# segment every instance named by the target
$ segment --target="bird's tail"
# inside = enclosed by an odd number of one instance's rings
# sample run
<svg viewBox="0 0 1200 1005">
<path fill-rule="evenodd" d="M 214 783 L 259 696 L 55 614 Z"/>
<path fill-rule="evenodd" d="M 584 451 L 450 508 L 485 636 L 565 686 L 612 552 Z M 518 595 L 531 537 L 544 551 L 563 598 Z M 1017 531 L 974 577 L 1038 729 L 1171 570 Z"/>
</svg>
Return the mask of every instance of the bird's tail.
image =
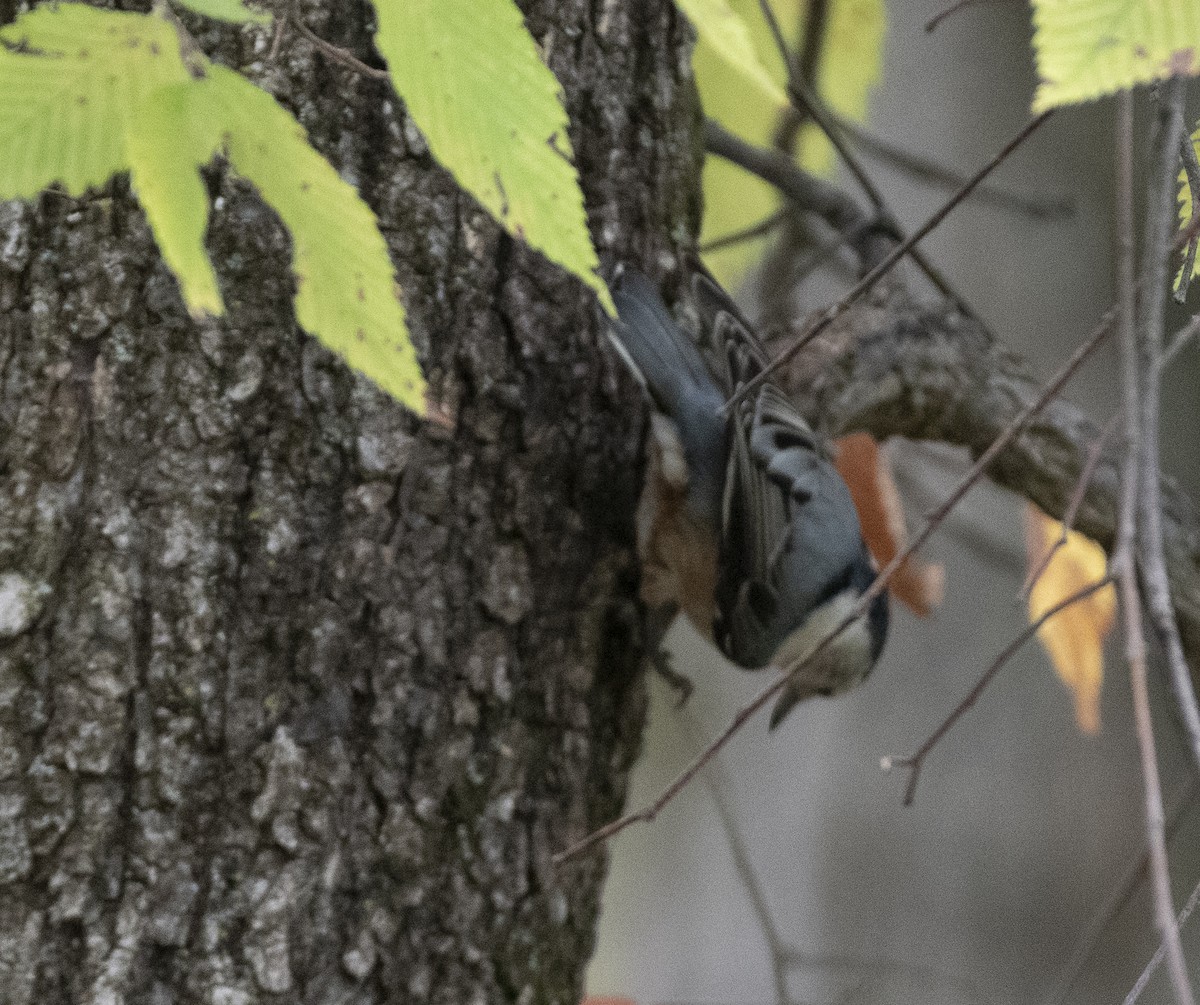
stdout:
<svg viewBox="0 0 1200 1005">
<path fill-rule="evenodd" d="M 719 408 L 724 400 L 695 342 L 670 314 L 655 285 L 645 275 L 631 268 L 618 269 L 610 286 L 618 312 L 618 321 L 609 325 L 610 336 L 624 360 L 646 388 L 660 410 L 677 420 L 697 404 L 698 399 Z"/>
</svg>

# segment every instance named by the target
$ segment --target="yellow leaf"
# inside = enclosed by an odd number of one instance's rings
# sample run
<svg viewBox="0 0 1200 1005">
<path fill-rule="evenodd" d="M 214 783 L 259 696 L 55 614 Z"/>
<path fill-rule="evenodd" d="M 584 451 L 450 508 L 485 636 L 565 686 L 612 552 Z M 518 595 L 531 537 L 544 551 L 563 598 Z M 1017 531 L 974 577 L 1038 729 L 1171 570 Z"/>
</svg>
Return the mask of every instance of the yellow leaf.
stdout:
<svg viewBox="0 0 1200 1005">
<path fill-rule="evenodd" d="M 1074 695 L 1076 720 L 1081 731 L 1094 735 L 1100 728 L 1099 698 L 1103 679 L 1103 642 L 1112 627 L 1116 605 L 1115 589 L 1110 585 L 1062 610 L 1043 625 L 1038 634 L 1051 659 L 1058 676 Z M 1029 615 L 1031 622 L 1038 620 L 1045 612 L 1104 576 L 1107 565 L 1105 553 L 1098 545 L 1075 531 L 1069 531 L 1066 545 L 1058 547 L 1031 590 L 1029 598 Z M 1031 505 L 1026 509 L 1027 553 L 1031 570 L 1041 566 L 1048 552 L 1061 540 L 1063 526 Z"/>
</svg>

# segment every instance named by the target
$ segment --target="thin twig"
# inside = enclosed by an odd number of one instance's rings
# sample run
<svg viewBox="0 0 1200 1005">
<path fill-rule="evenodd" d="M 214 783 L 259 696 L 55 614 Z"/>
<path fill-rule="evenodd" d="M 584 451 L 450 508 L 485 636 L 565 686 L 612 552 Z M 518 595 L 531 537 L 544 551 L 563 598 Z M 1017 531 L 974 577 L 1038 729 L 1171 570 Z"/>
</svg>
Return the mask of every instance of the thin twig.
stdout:
<svg viewBox="0 0 1200 1005">
<path fill-rule="evenodd" d="M 1192 213 L 1189 225 L 1200 220 L 1200 165 L 1191 136 L 1184 134 L 1181 140 L 1180 150 L 1192 205 Z M 1197 246 L 1200 242 L 1200 237 L 1193 236 L 1186 244 L 1180 278 L 1179 287 L 1175 293 L 1175 298 L 1178 303 L 1185 302 L 1196 264 Z"/>
<path fill-rule="evenodd" d="M 1163 352 L 1159 364 L 1160 375 L 1165 366 L 1200 332 L 1200 314 L 1197 314 L 1173 336 L 1171 341 Z"/>
<path fill-rule="evenodd" d="M 1045 553 L 1039 562 L 1028 574 L 1020 592 L 1021 599 L 1027 600 L 1033 589 L 1050 564 L 1055 554 L 1068 543 L 1069 532 L 1073 529 L 1075 519 L 1089 488 L 1107 440 L 1114 431 L 1121 417 L 1121 412 L 1117 411 L 1103 427 L 1100 435 L 1090 446 L 1082 469 L 1071 497 L 1060 521 L 1061 529 L 1060 536 Z"/>
<path fill-rule="evenodd" d="M 979 678 L 971 690 L 914 753 L 906 756 L 888 755 L 881 759 L 881 767 L 886 773 L 896 767 L 906 768 L 910 772 L 902 801 L 905 806 L 912 805 L 923 766 L 928 755 L 953 727 L 961 717 L 974 706 L 988 685 L 1024 644 L 1035 635 L 1046 622 L 1065 609 L 1091 596 L 1112 583 L 1112 576 L 1106 575 L 1100 579 L 1074 592 L 1050 608 L 1013 639 Z"/>
<path fill-rule="evenodd" d="M 787 88 L 789 99 L 796 110 L 809 116 L 823 132 L 874 208 L 877 218 L 899 239 L 903 239 L 903 234 L 877 186 L 847 144 L 834 115 L 827 109 L 819 95 L 812 91 L 783 34 L 770 0 L 759 0 L 759 6 L 770 30 L 780 57 L 787 71 Z M 973 311 L 936 266 L 918 249 L 910 248 L 910 257 L 940 293 L 954 302 L 966 314 L 973 316 Z M 875 265 L 874 261 L 864 258 L 864 266 L 869 268 Z"/>
<path fill-rule="evenodd" d="M 792 1005 L 787 988 L 787 972 L 790 953 L 771 914 L 765 894 L 747 848 L 737 827 L 736 817 L 726 797 L 728 782 L 719 762 L 713 759 L 704 772 L 703 776 L 721 821 L 736 870 L 746 892 L 767 944 L 771 962 L 777 1005 Z M 698 750 L 699 746 L 689 713 L 681 709 L 677 719 L 688 743 L 689 750 Z"/>
<path fill-rule="evenodd" d="M 924 183 L 952 190 L 959 188 L 965 181 L 962 175 L 937 162 L 893 145 L 847 118 L 830 112 L 834 119 L 847 137 L 866 153 Z M 1039 220 L 1055 220 L 1068 218 L 1074 214 L 1075 208 L 1070 198 L 1026 196 L 986 184 L 978 187 L 973 194 L 972 201 L 976 204 L 989 204 L 1009 211 L 1021 213 Z"/>
<path fill-rule="evenodd" d="M 706 254 L 755 239 L 766 235 L 778 227 L 788 216 L 790 209 L 784 206 L 756 223 L 749 226 L 718 237 L 699 245 L 698 249 L 701 253 Z M 838 246 L 843 242 L 839 239 Z"/>
<path fill-rule="evenodd" d="M 1186 226 L 1182 228 L 1176 236 L 1172 244 L 1172 251 L 1177 253 L 1181 251 L 1200 234 L 1200 213 L 1193 213 L 1193 216 Z"/>
<path fill-rule="evenodd" d="M 872 247 L 870 239 L 882 235 L 894 239 L 895 233 L 885 221 L 871 221 L 864 215 L 856 202 L 835 186 L 803 170 L 782 152 L 760 148 L 739 138 L 711 118 L 705 121 L 705 144 L 708 151 L 735 164 L 771 185 L 799 207 L 820 217 L 852 244 L 862 260 L 872 265 L 884 258 L 882 250 Z"/>
<path fill-rule="evenodd" d="M 1165 945 L 1161 943 L 1124 1000 L 1124 1005 L 1135 1005 L 1146 985 L 1164 958 L 1165 952 Z M 1200 882 L 1193 889 L 1184 906 L 1177 918 L 1177 926 L 1182 927 L 1200 903 Z"/>
<path fill-rule="evenodd" d="M 1164 828 L 1164 813 L 1148 690 L 1147 658 L 1135 561 L 1140 516 L 1145 514 L 1139 507 L 1143 443 L 1141 384 L 1134 313 L 1136 284 L 1133 276 L 1133 118 L 1131 93 L 1118 93 L 1117 178 L 1117 266 L 1123 400 L 1127 453 L 1122 466 L 1122 497 L 1112 568 L 1118 583 L 1131 685 L 1136 732 L 1144 784 L 1145 822 L 1149 855 L 1152 898 L 1157 925 L 1166 950 L 1175 997 L 1179 1005 L 1190 1005 L 1194 1002 L 1173 909 Z M 1147 223 L 1147 272 L 1141 278 L 1148 288 L 1143 302 L 1159 301 L 1161 285 L 1151 283 L 1160 270 L 1156 260 L 1163 254 L 1165 231 L 1160 229 L 1160 210 L 1152 195 Z M 1163 174 L 1162 163 L 1173 164 L 1179 132 L 1172 133 L 1174 116 L 1168 116 L 1155 133 L 1153 165 Z M 1151 191 L 1162 183 L 1157 176 L 1151 180 Z"/>
<path fill-rule="evenodd" d="M 797 109 L 812 118 L 833 145 L 840 158 L 854 177 L 878 214 L 888 215 L 882 194 L 854 155 L 846 146 L 843 138 L 829 117 L 820 99 L 809 89 L 792 51 L 786 41 L 770 0 L 759 0 L 760 9 L 770 31 L 779 55 L 786 69 L 788 95 Z"/>
<path fill-rule="evenodd" d="M 298 16 L 289 17 L 290 22 L 307 41 L 328 57 L 369 78 L 389 81 L 390 75 L 387 70 L 372 67 L 363 62 L 348 50 L 327 41 L 308 28 Z"/>
<path fill-rule="evenodd" d="M 698 755 L 652 803 L 640 810 L 626 814 L 610 822 L 553 856 L 552 863 L 557 866 L 606 841 L 635 823 L 652 821 L 708 763 L 740 728 L 784 688 L 789 678 L 782 674 L 773 684 L 758 694 L 752 701 L 737 712 L 725 730 Z M 830 642 L 843 629 L 840 629 L 826 638 Z M 816 651 L 824 651 L 822 646 Z"/>
<path fill-rule="evenodd" d="M 1148 872 L 1149 852 L 1143 847 L 1141 854 L 1130 864 L 1120 882 L 1114 885 L 1107 898 L 1096 910 L 1051 989 L 1041 1001 L 1039 1005 L 1062 1005 L 1073 988 L 1106 928 L 1120 914 Z M 1187 811 L 1200 788 L 1200 777 L 1191 775 L 1171 802 L 1165 830 L 1166 839 L 1171 841 L 1180 826 Z"/>
<path fill-rule="evenodd" d="M 1042 124 L 1051 116 L 1052 111 L 1047 111 L 1029 121 L 1005 146 L 914 233 L 897 247 L 838 302 L 830 307 L 783 353 L 778 356 L 755 378 L 747 382 L 725 403 L 726 414 L 740 401 L 768 380 L 775 371 L 786 364 L 877 284 L 911 249 L 914 245 L 926 236 L 993 171 Z"/>
<path fill-rule="evenodd" d="M 928 33 L 932 33 L 944 20 L 966 8 L 982 1 L 983 0 L 957 0 L 927 21 L 924 26 L 924 30 Z"/>
<path fill-rule="evenodd" d="M 1058 393 L 1085 360 L 1103 341 L 1113 320 L 1111 311 L 1046 385 L 1038 398 L 1025 408 L 980 456 L 941 505 L 929 515 L 922 529 L 882 570 L 860 598 L 854 609 L 803 658 L 781 669 L 779 678 L 737 712 L 725 730 L 677 776 L 652 803 L 640 810 L 628 813 L 591 833 L 554 856 L 552 862 L 558 865 L 605 841 L 637 822 L 651 822 L 738 731 L 746 722 L 783 690 L 793 674 L 819 657 L 850 625 L 863 616 L 875 598 L 883 593 L 903 563 L 924 544 L 952 510 L 982 477 L 992 461 Z"/>
<path fill-rule="evenodd" d="M 275 24 L 272 41 L 266 59 L 268 63 L 274 64 L 278 58 L 288 19 L 286 16 L 280 16 L 275 18 Z"/>
</svg>

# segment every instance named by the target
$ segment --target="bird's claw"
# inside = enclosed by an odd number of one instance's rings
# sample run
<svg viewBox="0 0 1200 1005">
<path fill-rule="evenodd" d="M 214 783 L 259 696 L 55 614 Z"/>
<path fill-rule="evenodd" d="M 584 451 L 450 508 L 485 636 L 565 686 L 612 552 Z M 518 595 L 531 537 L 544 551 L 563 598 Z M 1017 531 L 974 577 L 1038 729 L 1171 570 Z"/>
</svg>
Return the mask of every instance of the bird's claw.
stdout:
<svg viewBox="0 0 1200 1005">
<path fill-rule="evenodd" d="M 660 648 L 651 656 L 651 664 L 654 670 L 678 695 L 676 707 L 681 709 L 690 698 L 694 690 L 694 685 L 690 677 L 674 669 L 669 651 Z"/>
</svg>

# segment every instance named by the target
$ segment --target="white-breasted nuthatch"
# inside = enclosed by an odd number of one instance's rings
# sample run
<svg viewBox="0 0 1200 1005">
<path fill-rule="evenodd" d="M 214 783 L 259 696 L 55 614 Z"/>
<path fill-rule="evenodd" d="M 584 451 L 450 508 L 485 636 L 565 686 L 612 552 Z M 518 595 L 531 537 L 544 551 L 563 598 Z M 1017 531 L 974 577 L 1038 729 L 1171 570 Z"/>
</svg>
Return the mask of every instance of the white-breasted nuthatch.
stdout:
<svg viewBox="0 0 1200 1005">
<path fill-rule="evenodd" d="M 876 575 L 848 489 L 806 421 L 775 386 L 766 381 L 726 413 L 725 403 L 769 364 L 765 349 L 725 292 L 702 269 L 693 273 L 691 293 L 699 330 L 694 339 L 675 321 L 651 280 L 631 268 L 621 268 L 610 283 L 619 318 L 609 323 L 610 338 L 647 392 L 654 407 L 646 486 L 638 513 L 638 542 L 643 568 L 643 594 L 660 637 L 679 608 L 734 663 L 745 668 L 786 667 L 803 658 L 850 613 Z M 832 695 L 858 684 L 869 674 L 882 649 L 888 626 L 888 600 L 884 593 L 818 657 L 794 672 L 773 710 L 769 726 L 773 729 L 798 702 L 814 695 Z"/>
</svg>

